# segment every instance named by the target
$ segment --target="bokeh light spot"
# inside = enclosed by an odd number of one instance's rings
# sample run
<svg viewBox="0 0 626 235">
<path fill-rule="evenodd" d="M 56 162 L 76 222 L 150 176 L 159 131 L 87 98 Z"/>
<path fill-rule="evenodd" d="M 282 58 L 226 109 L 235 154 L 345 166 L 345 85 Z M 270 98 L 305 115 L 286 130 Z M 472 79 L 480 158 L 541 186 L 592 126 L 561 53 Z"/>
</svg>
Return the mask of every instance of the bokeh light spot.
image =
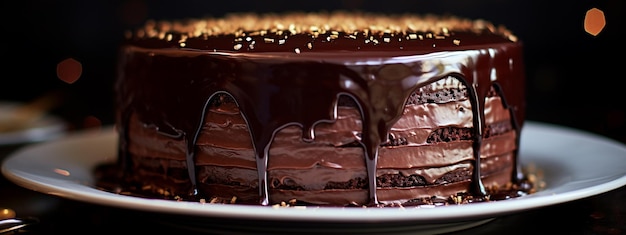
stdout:
<svg viewBox="0 0 626 235">
<path fill-rule="evenodd" d="M 53 171 L 58 174 L 64 176 L 70 176 L 70 172 L 66 170 L 57 168 L 56 167 Z"/>
<path fill-rule="evenodd" d="M 5 219 L 11 219 L 16 217 L 16 212 L 12 209 L 5 208 L 0 210 L 0 220 Z"/>
<path fill-rule="evenodd" d="M 584 23 L 584 28 L 586 32 L 594 36 L 596 36 L 602 31 L 606 24 L 605 16 L 603 11 L 596 8 L 592 8 L 586 12 Z"/>
<path fill-rule="evenodd" d="M 82 64 L 78 61 L 72 58 L 69 58 L 62 61 L 57 64 L 57 77 L 61 80 L 69 84 L 71 84 L 77 81 L 80 77 L 82 73 Z"/>
<path fill-rule="evenodd" d="M 92 129 L 98 129 L 102 128 L 102 121 L 98 118 L 94 116 L 88 116 L 84 118 L 83 123 L 83 128 Z"/>
</svg>

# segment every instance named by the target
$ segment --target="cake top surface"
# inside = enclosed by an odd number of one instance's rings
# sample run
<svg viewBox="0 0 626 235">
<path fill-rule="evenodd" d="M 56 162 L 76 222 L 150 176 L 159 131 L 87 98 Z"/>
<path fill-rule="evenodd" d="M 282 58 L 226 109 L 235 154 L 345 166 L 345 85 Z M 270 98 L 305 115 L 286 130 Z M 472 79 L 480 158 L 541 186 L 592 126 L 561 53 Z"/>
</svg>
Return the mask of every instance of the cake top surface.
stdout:
<svg viewBox="0 0 626 235">
<path fill-rule="evenodd" d="M 231 13 L 221 17 L 192 18 L 169 21 L 160 21 L 150 20 L 142 27 L 134 31 L 129 31 L 126 36 L 131 45 L 150 48 L 180 48 L 235 52 L 262 52 L 289 51 L 297 53 L 320 50 L 344 50 L 348 51 L 367 50 L 420 50 L 441 47 L 461 47 L 494 43 L 516 42 L 517 38 L 506 28 L 481 19 L 474 20 L 448 15 L 382 14 L 375 13 L 335 11 L 336 12 L 300 12 L 278 13 Z"/>
</svg>

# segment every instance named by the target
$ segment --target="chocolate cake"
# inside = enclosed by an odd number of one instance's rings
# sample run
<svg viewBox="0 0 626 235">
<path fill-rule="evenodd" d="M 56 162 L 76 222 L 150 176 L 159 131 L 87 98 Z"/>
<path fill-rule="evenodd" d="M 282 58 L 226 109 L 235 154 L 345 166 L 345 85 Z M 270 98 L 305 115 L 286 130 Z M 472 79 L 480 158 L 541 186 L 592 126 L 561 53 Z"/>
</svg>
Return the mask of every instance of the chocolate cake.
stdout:
<svg viewBox="0 0 626 235">
<path fill-rule="evenodd" d="M 340 206 L 375 206 L 406 205 L 437 202 L 458 203 L 503 199 L 522 195 L 530 191 L 517 158 L 525 108 L 525 77 L 521 42 L 508 30 L 485 21 L 446 16 L 398 14 L 387 15 L 359 12 L 294 12 L 277 14 L 234 13 L 218 18 L 187 19 L 178 21 L 150 21 L 142 28 L 129 33 L 120 53 L 119 74 L 115 87 L 117 100 L 116 130 L 119 134 L 119 158 L 117 163 L 127 191 L 154 193 L 168 199 L 267 205 L 294 204 Z"/>
</svg>

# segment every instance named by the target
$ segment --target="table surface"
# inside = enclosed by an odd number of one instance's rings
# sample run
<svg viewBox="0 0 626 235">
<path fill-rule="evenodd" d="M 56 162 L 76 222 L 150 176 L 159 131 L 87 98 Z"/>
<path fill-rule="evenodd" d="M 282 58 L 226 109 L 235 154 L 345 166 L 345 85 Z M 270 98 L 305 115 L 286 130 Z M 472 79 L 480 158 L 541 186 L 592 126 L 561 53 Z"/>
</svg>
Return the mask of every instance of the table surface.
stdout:
<svg viewBox="0 0 626 235">
<path fill-rule="evenodd" d="M 2 176 L 0 180 L 0 208 L 9 208 L 15 211 L 17 216 L 25 218 L 30 217 L 36 218 L 39 222 L 33 225 L 20 230 L 18 234 L 56 234 L 87 231 L 109 233 L 136 231 L 141 232 L 157 232 L 162 233 L 183 231 L 187 234 L 222 234 L 226 232 L 216 228 L 214 231 L 205 227 L 200 231 L 196 231 L 193 227 L 181 228 L 168 222 L 180 220 L 167 214 L 152 213 L 80 202 L 34 191 L 16 185 Z M 598 195 L 578 200 L 500 217 L 479 226 L 451 233 L 460 235 L 471 234 L 525 234 L 538 233 L 579 234 L 626 234 L 626 186 Z M 0 148 L 0 160 L 14 151 L 21 146 L 13 146 Z M 236 223 L 236 221 L 223 220 L 224 223 Z"/>
</svg>

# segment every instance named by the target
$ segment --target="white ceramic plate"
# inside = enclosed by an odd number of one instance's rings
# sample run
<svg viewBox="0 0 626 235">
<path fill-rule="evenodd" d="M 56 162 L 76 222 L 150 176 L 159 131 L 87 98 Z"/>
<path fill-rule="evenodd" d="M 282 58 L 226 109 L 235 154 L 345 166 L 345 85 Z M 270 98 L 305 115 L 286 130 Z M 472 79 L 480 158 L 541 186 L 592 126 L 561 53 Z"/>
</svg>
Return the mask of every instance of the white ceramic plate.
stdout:
<svg viewBox="0 0 626 235">
<path fill-rule="evenodd" d="M 0 132 L 0 146 L 5 145 L 14 145 L 28 143 L 38 142 L 60 137 L 66 132 L 66 123 L 57 117 L 52 115 L 46 115 L 29 124 L 23 128 L 4 132 Z M 0 120 L 4 118 L 8 115 L 12 108 L 16 107 L 20 103 L 8 102 L 0 102 Z"/>
<path fill-rule="evenodd" d="M 296 208 L 278 208 L 257 206 L 235 205 L 202 204 L 195 202 L 179 202 L 119 195 L 95 189 L 92 170 L 97 164 L 116 161 L 116 134 L 112 128 L 75 133 L 61 139 L 36 144 L 19 150 L 5 159 L 1 169 L 6 178 L 23 187 L 47 194 L 85 202 L 152 212 L 188 216 L 200 221 L 210 218 L 246 220 L 259 220 L 273 222 L 308 222 L 299 224 L 315 224 L 318 232 L 331 231 L 385 232 L 418 231 L 425 233 L 436 233 L 453 231 L 483 224 L 499 216 L 566 202 L 600 194 L 626 185 L 626 146 L 610 139 L 570 128 L 528 121 L 522 133 L 520 159 L 525 166 L 533 164 L 544 173 L 545 188 L 534 194 L 509 200 L 432 208 L 320 208 L 316 207 Z M 240 228 L 246 224 L 223 229 Z M 263 229 L 262 223 L 258 229 Z"/>
</svg>

